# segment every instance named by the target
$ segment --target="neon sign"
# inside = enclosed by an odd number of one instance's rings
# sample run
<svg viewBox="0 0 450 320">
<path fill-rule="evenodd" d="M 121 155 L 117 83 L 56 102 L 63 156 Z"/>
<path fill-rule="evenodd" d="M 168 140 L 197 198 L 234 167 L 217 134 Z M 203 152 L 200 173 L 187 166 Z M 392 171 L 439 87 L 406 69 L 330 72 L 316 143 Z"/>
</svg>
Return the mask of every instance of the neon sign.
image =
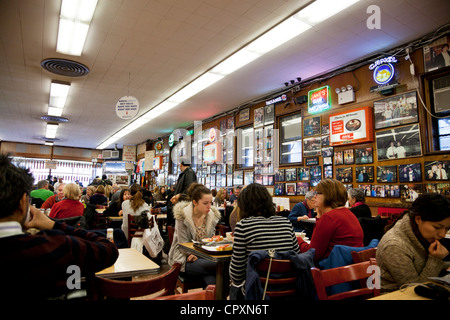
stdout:
<svg viewBox="0 0 450 320">
<path fill-rule="evenodd" d="M 269 105 L 284 101 L 288 100 L 286 95 L 281 95 L 283 96 L 280 96 L 271 100 L 267 101 L 266 100 L 266 105 Z"/>
<path fill-rule="evenodd" d="M 308 112 L 312 114 L 319 113 L 330 109 L 331 107 L 331 97 L 329 93 L 330 86 L 324 86 L 323 87 L 313 90 L 309 91 L 308 94 Z"/>
<path fill-rule="evenodd" d="M 389 83 L 393 78 L 395 73 L 395 69 L 392 63 L 396 63 L 397 59 L 393 56 L 389 57 L 388 57 L 380 59 L 371 64 L 369 67 L 370 70 L 373 70 L 373 78 L 376 83 L 380 85 L 383 85 Z"/>
</svg>

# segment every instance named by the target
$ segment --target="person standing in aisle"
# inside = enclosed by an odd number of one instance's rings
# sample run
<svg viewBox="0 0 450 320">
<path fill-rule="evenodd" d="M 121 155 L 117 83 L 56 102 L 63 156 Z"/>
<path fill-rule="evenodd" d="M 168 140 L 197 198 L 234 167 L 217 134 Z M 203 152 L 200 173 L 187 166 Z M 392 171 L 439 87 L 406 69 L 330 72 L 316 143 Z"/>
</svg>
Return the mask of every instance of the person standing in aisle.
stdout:
<svg viewBox="0 0 450 320">
<path fill-rule="evenodd" d="M 179 175 L 174 193 L 174 195 L 181 193 L 186 193 L 187 195 L 187 191 L 189 187 L 193 182 L 197 182 L 197 178 L 196 174 L 190 166 L 190 164 L 184 161 L 183 160 L 180 164 L 180 170 L 182 171 Z"/>
</svg>

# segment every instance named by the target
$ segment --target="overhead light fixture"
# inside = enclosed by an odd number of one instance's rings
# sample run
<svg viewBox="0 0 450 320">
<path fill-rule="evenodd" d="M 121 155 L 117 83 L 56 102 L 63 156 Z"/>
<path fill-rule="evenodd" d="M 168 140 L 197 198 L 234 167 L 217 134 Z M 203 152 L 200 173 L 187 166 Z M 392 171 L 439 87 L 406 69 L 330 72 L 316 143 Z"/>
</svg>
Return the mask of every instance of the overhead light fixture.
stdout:
<svg viewBox="0 0 450 320">
<path fill-rule="evenodd" d="M 60 117 L 62 114 L 70 88 L 70 84 L 66 83 L 62 83 L 53 81 L 50 87 L 50 94 L 48 110 L 48 115 L 53 116 Z"/>
<path fill-rule="evenodd" d="M 47 123 L 46 132 L 45 138 L 52 139 L 56 138 L 56 133 L 58 128 L 58 124 L 51 123 Z"/>
<path fill-rule="evenodd" d="M 45 141 L 44 145 L 49 146 L 53 146 L 54 144 L 54 142 L 52 141 Z"/>
<path fill-rule="evenodd" d="M 62 0 L 61 11 L 60 16 L 56 51 L 60 53 L 78 56 L 80 56 L 82 52 L 88 32 L 89 28 L 98 0 Z"/>
<path fill-rule="evenodd" d="M 111 136 L 100 144 L 96 149 L 104 149 L 125 135 L 131 132 L 167 111 L 167 109 L 160 108 L 161 105 L 168 104 L 172 108 L 188 99 L 229 74 L 241 68 L 272 50 L 292 39 L 311 28 L 318 23 L 347 8 L 360 0 L 317 0 L 266 32 L 256 39 L 216 65 L 210 70 L 168 98 L 134 121 Z M 289 82 L 285 82 L 285 86 L 289 86 Z M 301 78 L 296 78 L 300 82 Z"/>
</svg>

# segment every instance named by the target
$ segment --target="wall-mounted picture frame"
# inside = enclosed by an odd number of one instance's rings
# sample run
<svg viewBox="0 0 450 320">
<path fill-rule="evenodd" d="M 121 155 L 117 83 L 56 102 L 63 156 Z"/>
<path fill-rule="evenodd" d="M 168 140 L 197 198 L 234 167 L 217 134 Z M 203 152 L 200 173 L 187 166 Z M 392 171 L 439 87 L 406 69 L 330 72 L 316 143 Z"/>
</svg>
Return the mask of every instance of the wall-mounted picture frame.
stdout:
<svg viewBox="0 0 450 320">
<path fill-rule="evenodd" d="M 297 168 L 297 180 L 302 181 L 308 181 L 310 180 L 309 169 L 310 168 L 301 167 L 299 168 Z"/>
<path fill-rule="evenodd" d="M 403 126 L 376 132 L 377 157 L 378 161 L 398 159 L 409 157 L 417 157 L 422 155 L 420 132 L 420 128 L 419 124 L 415 124 L 411 125 Z"/>
<path fill-rule="evenodd" d="M 423 189 L 423 184 L 400 184 L 400 189 L 401 201 L 404 202 L 414 202 L 419 196 L 423 194 L 424 190 Z"/>
<path fill-rule="evenodd" d="M 366 197 L 370 197 L 372 196 L 371 193 L 372 185 L 358 185 L 358 188 L 364 191 L 364 193 Z"/>
<path fill-rule="evenodd" d="M 311 178 L 316 177 L 322 177 L 322 167 L 320 166 L 314 166 L 310 167 L 310 176 Z"/>
<path fill-rule="evenodd" d="M 274 188 L 274 195 L 277 196 L 281 196 L 285 195 L 285 183 L 275 183 Z"/>
<path fill-rule="evenodd" d="M 285 170 L 283 169 L 278 169 L 276 170 L 275 171 L 275 182 L 281 182 L 285 181 Z"/>
<path fill-rule="evenodd" d="M 246 108 L 242 109 L 239 113 L 239 122 L 241 122 L 248 121 L 250 118 L 250 108 Z"/>
<path fill-rule="evenodd" d="M 344 164 L 344 160 L 343 151 L 335 151 L 334 154 L 334 164 L 337 165 L 342 165 Z"/>
<path fill-rule="evenodd" d="M 255 172 L 254 179 L 254 183 L 257 183 L 263 185 L 263 175 L 259 174 L 256 174 Z"/>
<path fill-rule="evenodd" d="M 368 164 L 373 163 L 373 149 L 372 147 L 368 147 L 366 148 L 355 148 L 354 152 L 355 160 L 355 164 Z"/>
<path fill-rule="evenodd" d="M 356 166 L 355 169 L 355 178 L 356 182 L 362 183 L 365 182 L 374 182 L 374 178 L 375 174 L 374 173 L 374 167 L 372 166 Z"/>
<path fill-rule="evenodd" d="M 299 195 L 305 195 L 309 190 L 309 183 L 307 182 L 297 182 L 296 189 L 296 194 Z"/>
<path fill-rule="evenodd" d="M 330 140 L 329 135 L 324 135 L 321 137 L 321 141 L 322 147 L 326 147 L 330 146 Z"/>
<path fill-rule="evenodd" d="M 233 175 L 233 185 L 235 186 L 239 186 L 244 184 L 244 180 L 243 182 L 244 176 L 243 171 L 235 171 Z"/>
<path fill-rule="evenodd" d="M 430 181 L 439 180 L 449 180 L 450 178 L 450 161 L 425 161 L 424 164 L 424 174 L 425 180 L 432 180 Z"/>
<path fill-rule="evenodd" d="M 252 171 L 245 171 L 244 174 L 244 185 L 246 185 L 250 184 L 254 182 L 254 172 Z"/>
<path fill-rule="evenodd" d="M 303 119 L 303 136 L 306 137 L 320 135 L 321 131 L 321 117 L 319 116 L 314 116 L 316 117 L 312 117 Z"/>
<path fill-rule="evenodd" d="M 352 167 L 340 167 L 335 169 L 335 179 L 344 183 L 351 183 L 353 182 L 352 171 Z"/>
<path fill-rule="evenodd" d="M 398 185 L 385 185 L 385 196 L 391 198 L 400 198 L 400 186 Z"/>
<path fill-rule="evenodd" d="M 324 135 L 329 135 L 329 124 L 326 124 L 322 125 L 322 127 L 321 134 Z"/>
<path fill-rule="evenodd" d="M 306 158 L 305 161 L 305 165 L 307 166 L 311 166 L 318 165 L 319 163 L 319 157 L 312 157 L 310 158 Z"/>
<path fill-rule="evenodd" d="M 384 182 L 388 183 L 397 182 L 397 166 L 377 166 L 377 170 L 376 174 L 377 178 L 376 182 Z"/>
<path fill-rule="evenodd" d="M 399 165 L 398 172 L 399 183 L 400 182 L 421 182 L 422 180 L 421 164 L 419 163 L 413 163 L 409 164 L 404 164 Z"/>
<path fill-rule="evenodd" d="M 347 165 L 354 164 L 354 154 L 353 149 L 347 149 L 343 151 L 344 153 L 344 164 Z"/>
<path fill-rule="evenodd" d="M 291 168 L 289 169 L 285 169 L 285 178 L 286 182 L 295 181 L 297 180 L 296 171 L 296 169 L 295 168 Z"/>
<path fill-rule="evenodd" d="M 428 193 L 436 193 L 444 195 L 450 195 L 450 183 L 428 183 L 424 186 L 425 188 L 425 192 Z"/>
<path fill-rule="evenodd" d="M 321 150 L 322 156 L 323 158 L 328 157 L 332 157 L 334 153 L 333 151 L 333 147 L 328 147 L 324 148 L 322 144 L 322 148 Z"/>
<path fill-rule="evenodd" d="M 273 104 L 269 104 L 271 105 L 266 105 L 264 108 L 264 125 L 266 125 L 273 124 L 274 122 L 275 109 L 275 105 Z"/>
<path fill-rule="evenodd" d="M 322 180 L 321 177 L 311 177 L 310 182 L 311 187 L 316 187 L 320 182 Z"/>
<path fill-rule="evenodd" d="M 293 183 L 286 183 L 286 195 L 289 196 L 295 196 L 296 194 L 296 184 L 295 182 Z"/>
<path fill-rule="evenodd" d="M 389 128 L 395 126 L 418 122 L 417 97 L 416 91 L 409 92 L 379 100 L 374 102 L 374 119 L 375 129 Z"/>
<path fill-rule="evenodd" d="M 333 157 L 331 156 L 329 157 L 323 157 L 323 165 L 332 165 L 333 163 Z"/>
<path fill-rule="evenodd" d="M 264 125 L 264 107 L 261 107 L 254 110 L 254 125 L 253 123 L 254 128 L 260 127 Z"/>
<path fill-rule="evenodd" d="M 311 138 L 307 138 L 303 139 L 303 153 L 304 157 L 313 156 L 319 156 L 321 153 L 321 137 L 313 137 Z"/>
<path fill-rule="evenodd" d="M 323 171 L 324 179 L 332 179 L 333 177 L 333 166 L 331 165 L 324 165 L 323 167 Z"/>
</svg>

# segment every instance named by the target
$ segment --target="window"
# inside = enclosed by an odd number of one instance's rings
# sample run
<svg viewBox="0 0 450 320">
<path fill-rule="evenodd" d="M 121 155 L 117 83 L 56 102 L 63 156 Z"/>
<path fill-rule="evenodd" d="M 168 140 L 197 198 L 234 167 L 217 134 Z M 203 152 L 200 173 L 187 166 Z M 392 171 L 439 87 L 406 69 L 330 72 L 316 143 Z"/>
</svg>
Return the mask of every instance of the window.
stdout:
<svg viewBox="0 0 450 320">
<path fill-rule="evenodd" d="M 302 121 L 301 114 L 294 114 L 296 115 L 287 116 L 280 119 L 280 164 L 302 163 L 302 127 L 301 125 Z"/>
<path fill-rule="evenodd" d="M 237 164 L 239 168 L 245 168 L 253 166 L 253 127 L 246 128 L 237 130 L 237 137 L 238 141 L 237 150 Z"/>
<path fill-rule="evenodd" d="M 430 89 L 431 113 L 436 117 L 432 117 L 433 139 L 433 147 L 434 151 L 450 151 L 450 75 L 446 75 L 440 76 L 430 80 Z"/>
</svg>

